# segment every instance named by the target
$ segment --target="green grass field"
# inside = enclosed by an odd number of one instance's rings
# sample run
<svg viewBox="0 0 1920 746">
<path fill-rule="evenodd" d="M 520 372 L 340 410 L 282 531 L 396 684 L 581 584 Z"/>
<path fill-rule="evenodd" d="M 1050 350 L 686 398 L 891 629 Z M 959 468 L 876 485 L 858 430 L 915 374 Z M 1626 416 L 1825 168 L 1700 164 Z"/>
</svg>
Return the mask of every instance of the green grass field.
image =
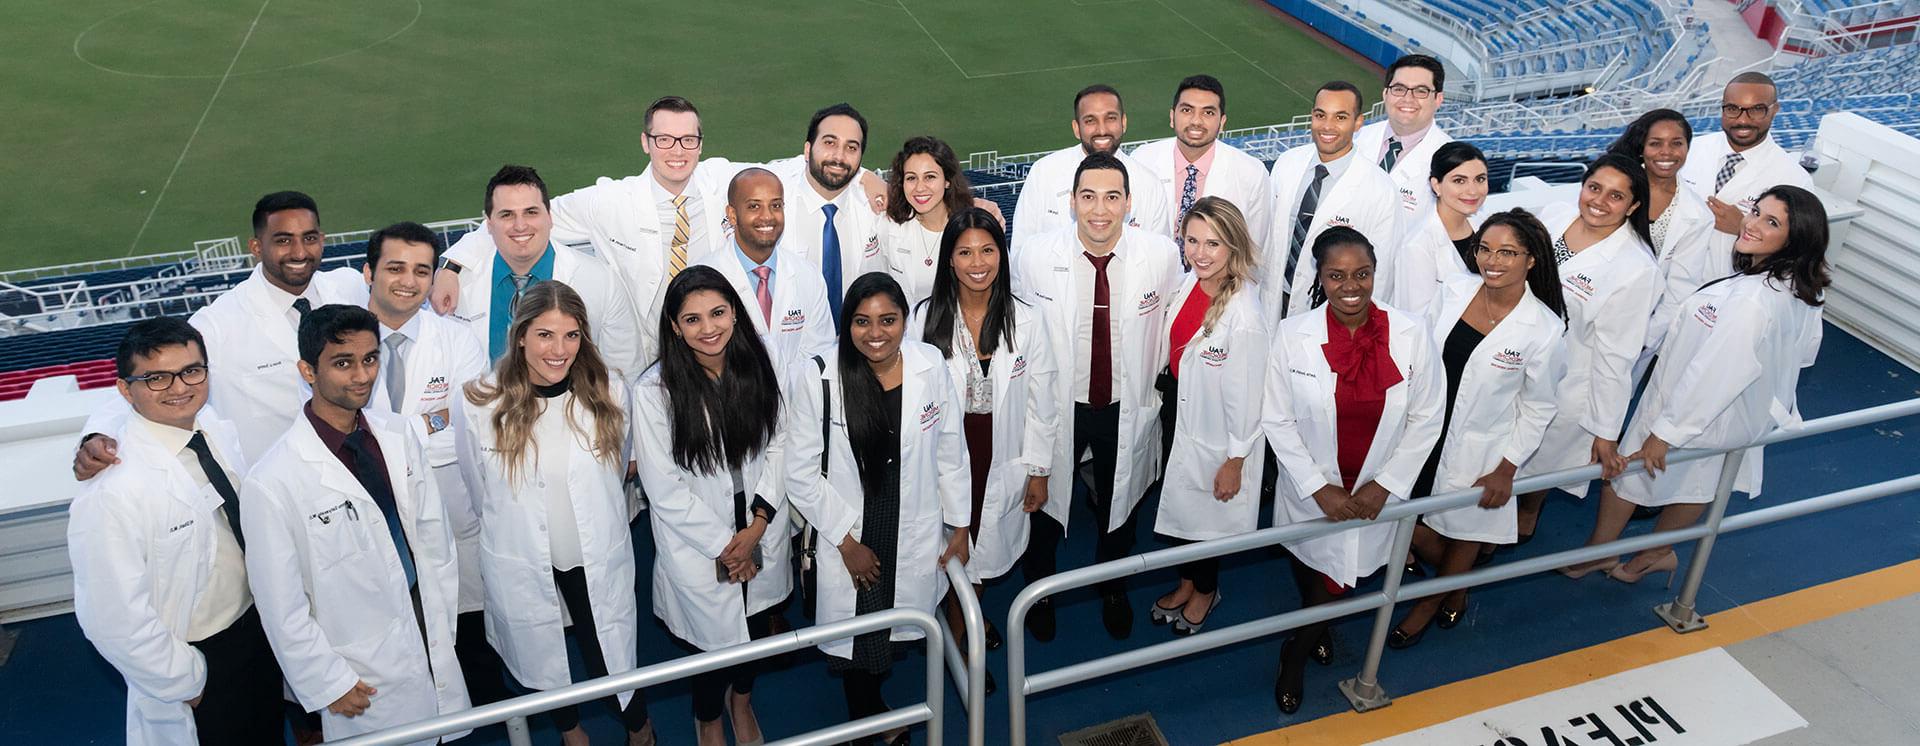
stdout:
<svg viewBox="0 0 1920 746">
<path fill-rule="evenodd" d="M 372 228 L 400 219 L 437 220 L 479 213 L 484 179 L 504 161 L 535 165 L 558 191 L 642 168 L 637 115 L 650 99 L 669 92 L 687 96 L 703 109 L 708 154 L 758 161 L 799 152 L 807 116 L 822 105 L 846 99 L 873 123 L 866 165 L 884 167 L 904 137 L 930 132 L 960 151 L 1026 152 L 1067 144 L 1071 93 L 1089 82 L 1111 82 L 1128 97 L 1132 140 L 1164 136 L 1171 88 L 1184 75 L 1208 71 L 1228 86 L 1230 127 L 1280 122 L 1306 110 L 1308 93 L 1326 79 L 1347 78 L 1370 90 L 1373 73 L 1275 17 L 1258 0 L 821 0 L 811 2 L 599 0 L 501 2 L 487 0 L 5 0 L 0 45 L 9 51 L 0 84 L 6 126 L 0 128 L 0 178 L 10 186 L 0 221 L 0 268 L 38 266 L 190 248 L 192 240 L 244 234 L 252 201 L 267 191 L 294 188 L 314 194 L 332 231 Z"/>
</svg>

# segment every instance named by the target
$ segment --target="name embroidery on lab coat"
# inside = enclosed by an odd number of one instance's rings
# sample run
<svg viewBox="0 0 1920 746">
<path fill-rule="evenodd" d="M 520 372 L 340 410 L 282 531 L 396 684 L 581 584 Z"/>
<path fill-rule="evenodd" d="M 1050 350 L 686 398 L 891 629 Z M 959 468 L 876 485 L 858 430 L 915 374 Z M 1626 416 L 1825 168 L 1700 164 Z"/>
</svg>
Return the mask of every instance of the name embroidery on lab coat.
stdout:
<svg viewBox="0 0 1920 746">
<path fill-rule="evenodd" d="M 920 425 L 922 431 L 930 430 L 939 423 L 942 414 L 942 410 L 938 403 L 930 402 L 923 407 L 920 413 L 919 419 Z"/>
<path fill-rule="evenodd" d="M 1524 366 L 1525 360 L 1523 354 L 1513 349 L 1507 348 L 1500 351 L 1493 356 L 1492 367 L 1498 370 L 1514 371 L 1519 370 Z"/>
<path fill-rule="evenodd" d="M 182 523 L 173 526 L 168 529 L 168 533 L 171 534 L 190 527 L 194 525 L 196 521 L 194 519 L 190 519 Z"/>
<path fill-rule="evenodd" d="M 256 370 L 265 370 L 277 367 L 286 364 L 287 361 L 283 360 L 276 360 L 269 362 L 263 363 L 256 365 Z"/>
<path fill-rule="evenodd" d="M 309 519 L 318 521 L 321 525 L 330 525 L 341 511 L 345 511 L 347 516 L 357 520 L 357 510 L 350 500 L 309 515 Z"/>
<path fill-rule="evenodd" d="M 1709 329 L 1715 328 L 1717 321 L 1717 306 L 1713 304 L 1704 304 L 1695 310 L 1694 314 L 1694 318 L 1703 325 Z"/>
<path fill-rule="evenodd" d="M 1160 294 L 1155 290 L 1150 290 L 1142 296 L 1138 304 L 1138 309 L 1139 315 L 1145 315 L 1154 311 L 1160 303 Z"/>
</svg>

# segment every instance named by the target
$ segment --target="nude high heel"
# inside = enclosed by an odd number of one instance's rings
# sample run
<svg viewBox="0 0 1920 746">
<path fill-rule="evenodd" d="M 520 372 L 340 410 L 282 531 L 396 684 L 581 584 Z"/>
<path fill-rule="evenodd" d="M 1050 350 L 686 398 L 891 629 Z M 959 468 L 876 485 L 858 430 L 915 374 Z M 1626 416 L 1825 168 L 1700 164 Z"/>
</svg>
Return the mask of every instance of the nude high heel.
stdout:
<svg viewBox="0 0 1920 746">
<path fill-rule="evenodd" d="M 1662 558 L 1653 562 L 1643 569 L 1637 572 L 1629 570 L 1627 565 L 1621 565 L 1612 569 L 1608 573 L 1608 577 L 1623 583 L 1634 584 L 1638 582 L 1648 574 L 1664 572 L 1668 575 L 1666 587 L 1670 588 L 1678 567 L 1677 555 L 1669 550 Z"/>
</svg>

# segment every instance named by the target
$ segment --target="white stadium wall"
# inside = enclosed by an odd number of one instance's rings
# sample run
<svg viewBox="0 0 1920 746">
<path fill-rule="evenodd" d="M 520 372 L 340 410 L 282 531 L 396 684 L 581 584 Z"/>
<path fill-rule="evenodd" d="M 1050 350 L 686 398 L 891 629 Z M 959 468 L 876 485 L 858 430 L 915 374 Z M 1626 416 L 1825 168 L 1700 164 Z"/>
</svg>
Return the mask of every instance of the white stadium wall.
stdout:
<svg viewBox="0 0 1920 746">
<path fill-rule="evenodd" d="M 1823 116 L 1813 150 L 1822 162 L 1815 181 L 1829 193 L 1860 206 L 1859 217 L 1835 224 L 1828 255 L 1834 282 L 1827 295 L 1826 319 L 1913 369 L 1920 370 L 1920 249 L 1914 241 L 1920 234 L 1920 141 L 1853 113 L 1836 113 Z"/>
</svg>

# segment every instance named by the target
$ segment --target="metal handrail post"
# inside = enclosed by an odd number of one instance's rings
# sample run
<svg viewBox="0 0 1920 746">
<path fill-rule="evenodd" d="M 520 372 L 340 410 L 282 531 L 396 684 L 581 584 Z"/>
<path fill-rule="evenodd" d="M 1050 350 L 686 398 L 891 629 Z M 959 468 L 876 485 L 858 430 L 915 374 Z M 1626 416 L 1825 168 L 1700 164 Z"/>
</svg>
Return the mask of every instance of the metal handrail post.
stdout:
<svg viewBox="0 0 1920 746">
<path fill-rule="evenodd" d="M 1388 706 L 1392 700 L 1378 683 L 1377 677 L 1405 569 L 1404 558 L 1408 555 L 1418 516 L 1410 515 L 1397 522 L 1391 552 L 1388 557 L 1382 593 L 1386 600 L 1375 612 L 1375 620 L 1361 671 L 1355 678 L 1341 681 L 1338 686 L 1356 712 L 1366 712 Z"/>
<path fill-rule="evenodd" d="M 969 746 L 983 746 L 985 731 L 985 630 L 984 615 L 963 566 L 957 557 L 948 559 L 945 569 L 960 607 L 968 647 L 963 656 L 950 633 L 942 646 L 948 660 L 951 676 L 961 691 L 963 702 L 967 710 Z M 944 625 L 946 621 L 943 613 L 939 620 Z"/>
<path fill-rule="evenodd" d="M 1710 505 L 1705 526 L 1708 532 L 1700 539 L 1678 596 L 1673 602 L 1654 607 L 1654 612 L 1676 633 L 1687 633 L 1705 629 L 1708 625 L 1695 609 L 1698 594 L 1712 549 L 1719 533 L 1739 471 L 1744 460 L 1745 450 L 1736 450 L 1727 454 L 1724 459 L 1713 501 Z"/>
<path fill-rule="evenodd" d="M 532 746 L 529 724 L 525 716 L 515 716 L 504 722 L 508 737 L 509 746 Z"/>
<path fill-rule="evenodd" d="M 1007 682 L 1009 735 L 1009 746 L 1026 746 L 1026 655 L 1027 637 L 1024 623 L 1032 603 L 1033 589 L 1031 584 L 1017 595 L 1009 611 L 1008 625 L 1005 629 L 1005 644 L 1007 651 Z"/>
</svg>

